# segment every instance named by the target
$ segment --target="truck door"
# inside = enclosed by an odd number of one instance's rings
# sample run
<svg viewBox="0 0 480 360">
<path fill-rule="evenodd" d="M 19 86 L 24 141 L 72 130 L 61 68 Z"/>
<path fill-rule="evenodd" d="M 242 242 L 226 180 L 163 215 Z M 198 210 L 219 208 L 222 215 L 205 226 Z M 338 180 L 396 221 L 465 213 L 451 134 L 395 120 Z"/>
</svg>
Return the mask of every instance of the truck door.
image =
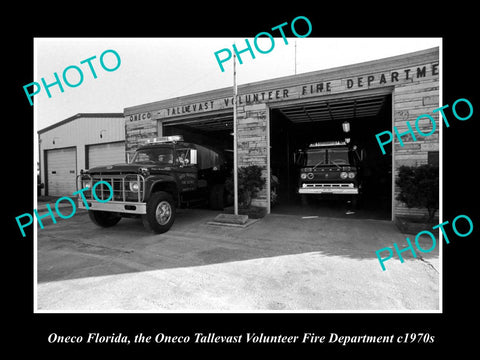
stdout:
<svg viewBox="0 0 480 360">
<path fill-rule="evenodd" d="M 193 191 L 197 190 L 198 186 L 198 169 L 196 164 L 191 163 L 191 148 L 176 148 L 176 160 L 178 175 L 180 192 L 186 192 Z"/>
</svg>

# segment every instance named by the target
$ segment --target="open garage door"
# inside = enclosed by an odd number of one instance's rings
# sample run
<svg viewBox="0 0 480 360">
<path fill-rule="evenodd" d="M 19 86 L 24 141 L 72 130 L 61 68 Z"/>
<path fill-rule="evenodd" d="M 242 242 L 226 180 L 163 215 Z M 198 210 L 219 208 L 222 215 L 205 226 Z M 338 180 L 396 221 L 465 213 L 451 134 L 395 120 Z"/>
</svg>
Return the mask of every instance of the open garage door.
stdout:
<svg viewBox="0 0 480 360">
<path fill-rule="evenodd" d="M 163 136 L 178 135 L 182 135 L 185 141 L 207 146 L 224 151 L 228 154 L 232 154 L 233 148 L 233 110 L 228 110 L 215 113 L 210 113 L 206 116 L 192 116 L 183 118 L 179 117 L 172 121 L 164 122 L 162 131 Z"/>
<path fill-rule="evenodd" d="M 392 174 L 391 148 L 384 156 L 379 149 L 374 135 L 392 127 L 391 105 L 391 93 L 368 94 L 369 93 L 353 95 L 349 94 L 331 99 L 280 105 L 272 108 L 270 115 L 271 172 L 279 178 L 279 205 L 273 208 L 272 212 L 292 213 L 309 215 L 344 216 L 391 220 Z M 351 210 L 350 205 L 351 197 L 343 196 L 312 196 L 308 204 L 302 203 L 298 190 L 300 179 L 300 168 L 295 162 L 295 152 L 308 147 L 311 143 L 344 141 L 347 140 L 349 146 L 356 145 L 361 156 L 360 168 L 361 184 L 361 195 L 358 208 Z M 348 134 L 343 130 L 346 125 L 349 129 Z"/>
<path fill-rule="evenodd" d="M 164 136 L 181 135 L 184 141 L 203 146 L 203 148 L 196 147 L 199 155 L 198 161 L 199 168 L 202 168 L 202 164 L 220 164 L 225 165 L 227 171 L 233 168 L 233 110 L 228 111 L 213 112 L 203 116 L 197 116 L 179 117 L 159 124 L 162 128 L 158 132 Z M 222 203 L 226 206 L 230 206 L 233 198 L 229 194 L 226 186 L 213 186 L 214 182 L 210 182 L 202 180 L 207 187 L 203 189 L 208 190 L 208 201 L 197 202 L 197 199 L 192 199 L 190 206 L 198 204 L 200 206 L 204 205 L 212 209 L 222 208 L 224 205 L 218 205 L 223 193 L 223 199 Z M 215 170 L 221 170 L 216 166 L 207 173 L 204 169 L 204 179 L 215 178 Z M 222 154 L 222 161 L 218 162 L 219 158 L 216 153 Z M 215 151 L 208 152 L 208 148 Z"/>
<path fill-rule="evenodd" d="M 76 177 L 77 173 L 76 168 L 76 148 L 66 148 L 64 149 L 47 150 L 45 153 L 46 157 L 46 173 L 47 181 L 46 194 L 52 196 L 57 196 L 70 195 L 76 191 Z"/>
<path fill-rule="evenodd" d="M 125 163 L 125 145 L 124 140 L 120 142 L 108 143 L 103 144 L 89 145 L 87 148 L 87 161 L 86 168 L 92 168 L 97 166 L 101 166 L 120 163 Z"/>
</svg>

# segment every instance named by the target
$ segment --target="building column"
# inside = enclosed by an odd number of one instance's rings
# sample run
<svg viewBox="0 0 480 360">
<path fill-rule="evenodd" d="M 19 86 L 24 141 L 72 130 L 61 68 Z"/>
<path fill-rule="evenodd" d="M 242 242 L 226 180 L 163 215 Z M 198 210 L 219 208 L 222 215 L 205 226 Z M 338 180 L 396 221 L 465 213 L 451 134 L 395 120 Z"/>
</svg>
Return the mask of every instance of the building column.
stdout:
<svg viewBox="0 0 480 360">
<path fill-rule="evenodd" d="M 258 165 L 262 170 L 262 177 L 266 180 L 266 184 L 258 193 L 256 197 L 252 202 L 252 205 L 266 208 L 268 214 L 270 211 L 270 172 L 269 133 L 269 108 L 265 103 L 246 105 L 237 107 L 237 135 L 238 157 L 238 166 L 243 167 L 251 165 Z"/>
</svg>

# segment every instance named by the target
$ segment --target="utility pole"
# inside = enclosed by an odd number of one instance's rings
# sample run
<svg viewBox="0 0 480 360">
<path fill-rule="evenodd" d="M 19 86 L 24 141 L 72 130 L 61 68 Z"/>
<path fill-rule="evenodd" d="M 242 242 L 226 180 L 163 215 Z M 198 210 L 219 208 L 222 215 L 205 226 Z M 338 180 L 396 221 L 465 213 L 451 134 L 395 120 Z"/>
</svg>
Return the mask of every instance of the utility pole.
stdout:
<svg viewBox="0 0 480 360">
<path fill-rule="evenodd" d="M 233 146 L 234 152 L 234 167 L 233 171 L 234 183 L 234 215 L 238 215 L 238 174 L 237 143 L 237 94 L 236 71 L 236 55 L 234 52 L 233 65 L 233 85 L 234 89 L 233 112 L 233 134 L 234 148 Z"/>
</svg>

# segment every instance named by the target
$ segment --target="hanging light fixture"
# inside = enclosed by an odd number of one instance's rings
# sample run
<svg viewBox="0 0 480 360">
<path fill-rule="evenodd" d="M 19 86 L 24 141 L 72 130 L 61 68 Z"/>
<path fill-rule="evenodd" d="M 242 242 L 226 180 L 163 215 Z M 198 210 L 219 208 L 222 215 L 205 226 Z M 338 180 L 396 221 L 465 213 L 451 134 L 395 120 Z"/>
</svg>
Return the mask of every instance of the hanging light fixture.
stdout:
<svg viewBox="0 0 480 360">
<path fill-rule="evenodd" d="M 348 133 L 350 130 L 350 123 L 347 121 L 346 121 L 342 123 L 342 128 L 345 133 Z"/>
</svg>

